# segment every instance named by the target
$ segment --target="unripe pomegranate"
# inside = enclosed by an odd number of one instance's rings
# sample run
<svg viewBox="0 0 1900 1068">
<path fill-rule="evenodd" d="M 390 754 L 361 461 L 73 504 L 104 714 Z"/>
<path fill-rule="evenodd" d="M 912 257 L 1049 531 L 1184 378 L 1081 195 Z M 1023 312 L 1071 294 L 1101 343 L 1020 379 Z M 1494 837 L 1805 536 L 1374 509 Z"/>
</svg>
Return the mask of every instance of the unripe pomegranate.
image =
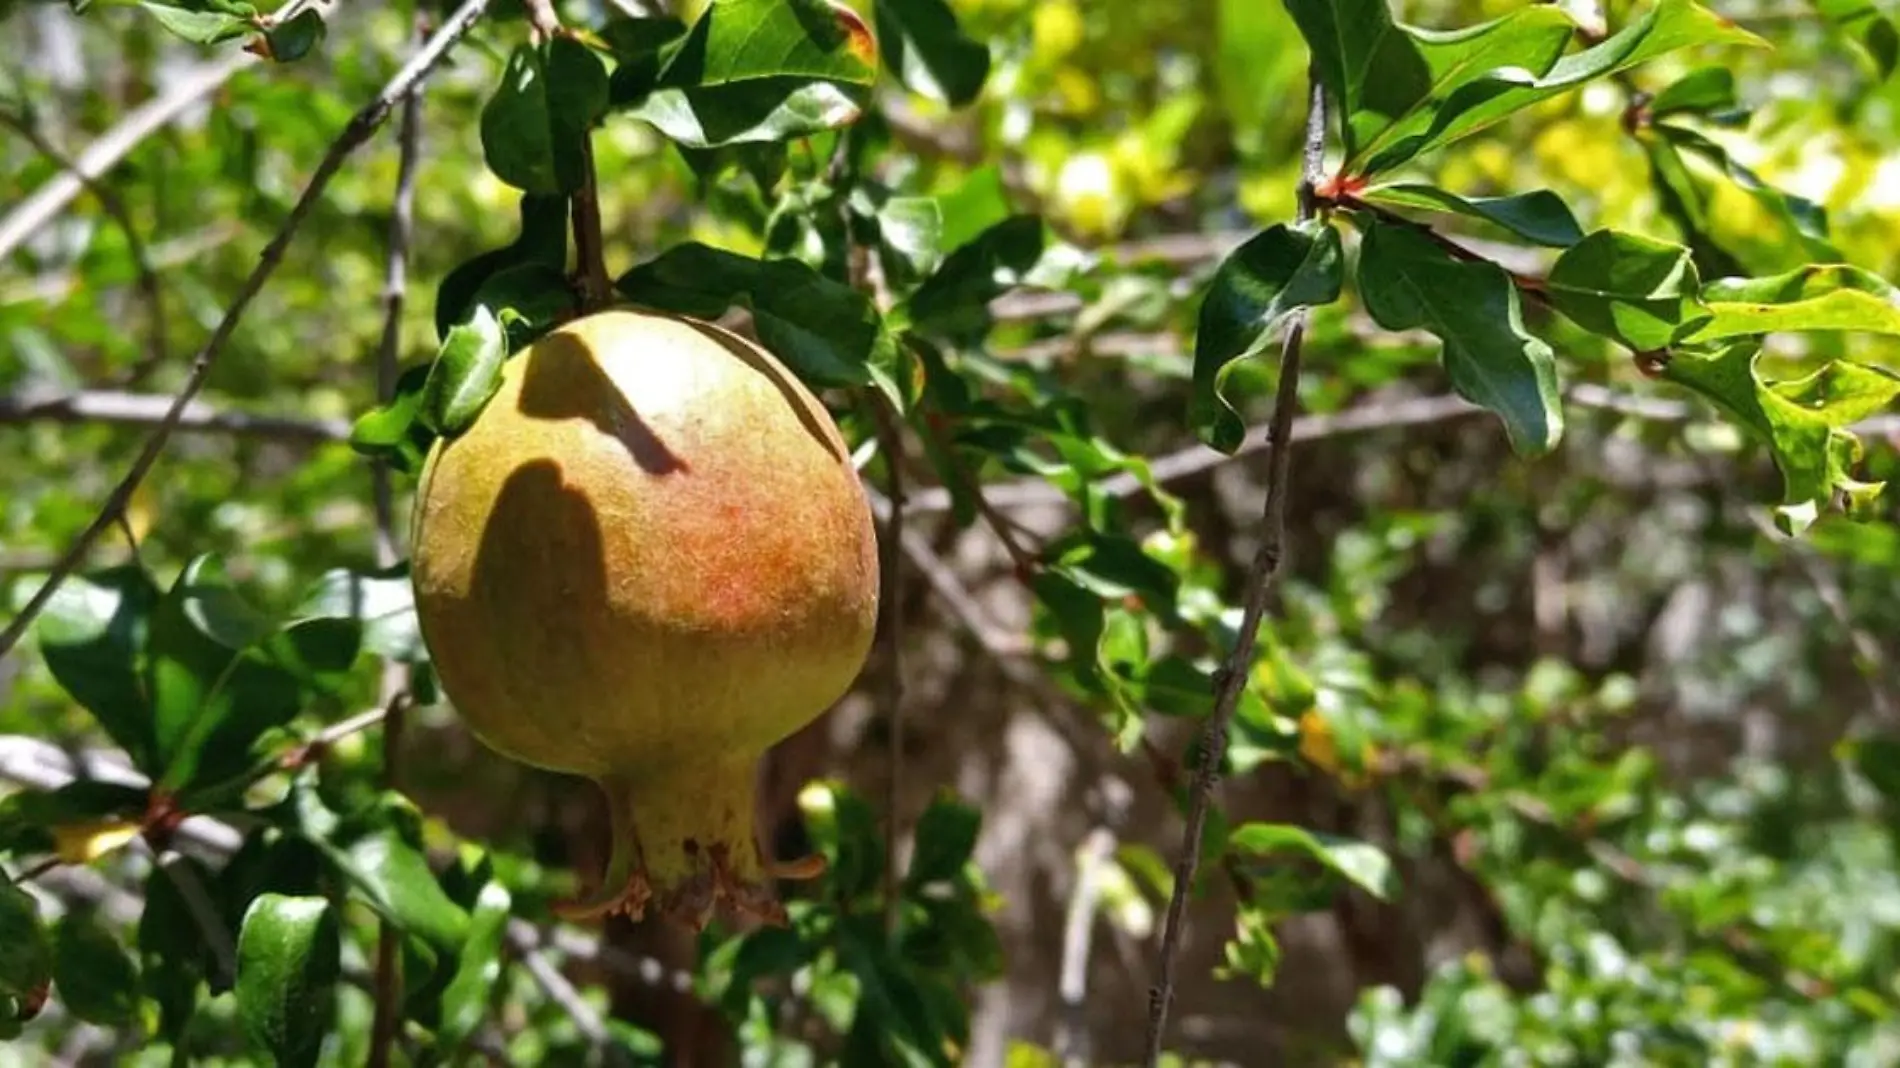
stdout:
<svg viewBox="0 0 1900 1068">
<path fill-rule="evenodd" d="M 599 892 L 567 910 L 574 915 L 658 913 L 699 928 L 716 912 L 781 920 L 753 828 L 756 763 L 769 747 L 819 716 L 852 685 L 871 647 L 879 597 L 876 537 L 865 494 L 830 413 L 775 357 L 739 335 L 686 317 L 612 309 L 575 320 L 545 335 L 505 364 L 500 389 L 467 432 L 437 444 L 422 473 L 414 522 L 413 578 L 421 627 L 445 692 L 470 729 L 490 748 L 526 764 L 592 778 L 607 794 L 613 826 L 612 858 Z"/>
</svg>

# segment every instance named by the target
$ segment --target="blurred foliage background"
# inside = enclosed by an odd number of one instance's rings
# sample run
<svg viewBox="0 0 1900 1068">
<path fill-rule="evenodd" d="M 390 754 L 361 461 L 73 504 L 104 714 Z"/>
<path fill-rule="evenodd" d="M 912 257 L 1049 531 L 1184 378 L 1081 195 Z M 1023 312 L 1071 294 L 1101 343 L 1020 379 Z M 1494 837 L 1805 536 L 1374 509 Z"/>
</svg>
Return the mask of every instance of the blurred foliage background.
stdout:
<svg viewBox="0 0 1900 1068">
<path fill-rule="evenodd" d="M 1900 1065 L 1900 497 L 1785 539 L 1767 519 L 1780 487 L 1767 451 L 1688 398 L 1644 380 L 1620 350 L 1536 308 L 1571 382 L 1566 438 L 1549 457 L 1514 456 L 1494 420 L 1450 405 L 1429 337 L 1378 332 L 1353 299 L 1315 313 L 1300 401 L 1313 420 L 1293 455 L 1289 567 L 1252 682 L 1267 712 L 1239 725 L 1223 797 L 1228 822 L 1294 826 L 1383 848 L 1392 880 L 1282 862 L 1225 865 L 1193 901 L 1170 1048 L 1191 1063 L 1421 1065 Z M 1183 518 L 1144 502 L 1125 520 L 1177 574 L 1183 615 L 1230 613 L 1256 540 L 1265 451 L 1217 463 L 1184 426 L 1197 296 L 1233 244 L 1295 209 L 1307 53 L 1285 9 L 1262 0 L 955 0 L 961 27 L 993 57 L 981 99 L 961 110 L 883 85 L 883 180 L 914 194 L 1006 202 L 1103 259 L 1070 288 L 1006 296 L 960 366 L 997 384 L 1039 380 L 1085 402 L 1094 435 L 1155 462 Z M 412 5 L 336 5 L 324 41 L 303 61 L 270 65 L 173 39 L 136 6 L 0 3 L 0 216 L 45 185 L 125 114 L 220 64 L 230 77 L 150 135 L 0 264 L 0 576 L 22 604 L 146 441 L 152 409 L 33 414 L 31 400 L 78 391 L 168 397 L 331 140 L 414 49 Z M 954 953 L 907 957 L 969 1009 L 957 1060 L 974 1065 L 1135 1062 L 1180 819 L 1173 797 L 1196 724 L 1178 715 L 1129 722 L 1029 646 L 1052 628 L 996 538 L 914 487 L 911 526 L 953 581 L 912 569 L 901 587 L 907 721 L 897 823 L 906 835 L 943 791 L 983 814 L 965 887 L 979 931 L 943 934 Z M 200 553 L 220 556 L 236 590 L 275 616 L 333 569 L 377 566 L 371 466 L 341 437 L 375 403 L 386 244 L 399 155 L 392 126 L 347 164 L 236 332 L 202 403 L 263 420 L 182 430 L 91 565 L 137 561 L 166 580 Z M 1688 50 L 1534 107 L 1407 172 L 1470 196 L 1554 189 L 1585 223 L 1687 240 L 1624 116 L 1631 99 L 1708 62 L 1729 66 L 1747 118 L 1713 135 L 1767 182 L 1825 206 L 1842 260 L 1900 277 L 1900 87 L 1829 2 L 1714 0 L 1711 9 L 1769 40 L 1772 50 Z M 606 1043 L 666 1063 L 824 1064 L 865 991 L 852 964 L 806 960 L 748 995 L 731 973 L 773 975 L 769 946 L 724 933 L 697 940 L 615 920 L 594 944 L 543 926 L 541 950 L 502 949 L 479 1048 L 498 1063 L 569 1063 Z M 421 703 L 402 736 L 402 784 L 438 871 L 478 842 L 519 916 L 543 923 L 546 901 L 600 865 L 601 813 L 586 785 L 512 766 L 476 746 L 443 703 Z M 478 115 L 523 24 L 501 4 L 426 85 L 403 363 L 433 355 L 432 289 L 453 266 L 515 238 L 519 195 L 485 169 Z M 610 264 L 631 265 L 687 240 L 760 254 L 758 197 L 738 171 L 705 180 L 648 126 L 607 123 L 594 139 Z M 844 850 L 888 794 L 891 736 L 875 712 L 883 659 L 850 698 L 771 757 L 760 804 L 786 836 Z M 90 1011 L 54 996 L 0 1063 L 166 1063 L 156 1010 Z M 104 739 L 28 643 L 0 661 L 0 733 L 84 751 Z M 122 849 L 35 882 L 46 916 L 84 915 L 135 945 L 150 857 Z M 1728 175 L 1699 175 L 1709 235 L 1744 274 L 1768 275 L 1811 261 L 1796 235 Z M 1039 542 L 1074 527 L 1071 503 L 992 465 L 996 506 Z M 1404 0 L 1395 14 L 1422 28 L 1459 28 L 1516 8 L 1512 0 Z M 337 792 L 376 778 L 383 739 L 374 731 L 344 737 L 319 762 Z M 1812 334 L 1775 351 L 1788 360 L 1843 354 L 1900 371 L 1892 338 Z M 326 1063 L 363 1064 L 373 996 L 346 982 Z M 197 1063 L 245 1063 L 228 998 L 205 998 Z M 1272 399 L 1271 360 L 1240 364 L 1227 391 L 1256 423 Z M 1900 476 L 1900 421 L 1867 433 L 1864 479 Z M 376 700 L 376 673 L 365 670 L 307 717 L 334 722 Z M 552 965 L 614 1030 L 603 1040 L 536 973 Z M 346 937 L 344 972 L 374 963 L 373 923 Z M 1482 248 L 1499 235 L 1461 218 L 1445 227 Z M 826 149 L 792 145 L 793 170 L 816 171 Z M 1544 252 L 1507 249 L 1512 269 L 1542 270 Z M 607 18 L 613 5 L 573 4 L 569 21 Z M 1622 25 L 1630 4 L 1575 14 Z M 945 207 L 947 231 L 982 212 Z"/>
</svg>

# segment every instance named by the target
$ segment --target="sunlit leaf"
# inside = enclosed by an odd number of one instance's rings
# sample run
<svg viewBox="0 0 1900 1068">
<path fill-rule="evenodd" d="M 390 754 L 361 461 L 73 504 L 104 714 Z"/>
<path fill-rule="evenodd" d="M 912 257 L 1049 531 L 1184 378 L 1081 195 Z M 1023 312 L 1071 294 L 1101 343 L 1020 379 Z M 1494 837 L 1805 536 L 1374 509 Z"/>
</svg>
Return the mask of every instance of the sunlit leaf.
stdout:
<svg viewBox="0 0 1900 1068">
<path fill-rule="evenodd" d="M 1568 247 L 1582 240 L 1584 235 L 1569 207 L 1562 198 L 1547 190 L 1502 197 L 1466 197 L 1423 183 L 1397 183 L 1369 188 L 1359 196 L 1364 200 L 1389 206 L 1417 208 L 1459 214 L 1493 223 L 1529 241 L 1551 247 Z"/>
<path fill-rule="evenodd" d="M 1690 335 L 1689 340 L 1701 342 L 1782 331 L 1850 331 L 1900 335 L 1900 290 L 1873 273 L 1847 264 L 1816 264 L 1777 276 L 1754 279 L 1719 279 L 1708 284 L 1701 291 L 1712 317 Z"/>
<path fill-rule="evenodd" d="M 487 165 L 502 180 L 529 193 L 557 195 L 575 193 L 585 180 L 583 150 L 591 127 L 607 109 L 609 76 L 599 58 L 586 46 L 568 36 L 557 36 L 541 45 L 522 44 L 511 55 L 504 70 L 501 84 L 482 111 L 481 138 Z"/>
<path fill-rule="evenodd" d="M 1616 230 L 1598 230 L 1571 248 L 1552 266 L 1545 288 L 1558 310 L 1585 329 L 1616 340 L 1637 351 L 1659 350 L 1680 340 L 1709 318 L 1699 299 L 1699 279 L 1688 248 Z"/>
<path fill-rule="evenodd" d="M 478 305 L 467 323 L 452 327 L 445 339 L 423 389 L 420 415 L 438 434 L 453 437 L 469 429 L 500 387 L 503 365 L 508 355 L 507 336 L 498 317 L 484 305 Z"/>
<path fill-rule="evenodd" d="M 249 1041 L 283 1068 L 307 1068 L 316 1064 L 335 1012 L 335 988 L 340 970 L 340 942 L 337 918 L 327 899 L 267 894 L 257 897 L 245 914 L 239 935 L 236 992 L 238 1018 Z"/>
<path fill-rule="evenodd" d="M 915 92 L 960 108 L 977 98 L 990 70 L 989 48 L 965 36 L 947 0 L 876 0 L 875 13 L 878 40 L 884 64 Z"/>
<path fill-rule="evenodd" d="M 1261 856 L 1290 852 L 1303 854 L 1331 869 L 1381 900 L 1387 900 L 1397 891 L 1398 883 L 1391 861 L 1381 849 L 1369 843 L 1308 830 L 1285 824 L 1249 823 L 1233 829 L 1228 838 L 1228 847 L 1236 852 Z"/>
</svg>

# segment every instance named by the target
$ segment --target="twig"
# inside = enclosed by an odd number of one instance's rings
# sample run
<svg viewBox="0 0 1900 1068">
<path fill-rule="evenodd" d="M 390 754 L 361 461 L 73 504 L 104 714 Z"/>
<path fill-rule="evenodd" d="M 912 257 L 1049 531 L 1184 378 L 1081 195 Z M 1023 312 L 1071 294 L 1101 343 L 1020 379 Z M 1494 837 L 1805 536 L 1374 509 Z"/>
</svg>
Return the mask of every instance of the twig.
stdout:
<svg viewBox="0 0 1900 1068">
<path fill-rule="evenodd" d="M 1258 634 L 1283 557 L 1290 472 L 1291 433 L 1297 406 L 1305 314 L 1293 315 L 1284 338 L 1271 427 L 1272 461 L 1267 482 L 1262 537 L 1247 580 L 1245 605 L 1234 645 L 1215 677 L 1215 703 L 1203 734 L 1200 757 L 1189 802 L 1187 825 L 1163 928 L 1157 982 L 1151 993 L 1145 1063 L 1152 1068 L 1160 1061 L 1185 922 L 1186 905 L 1197 873 L 1201 844 L 1213 793 L 1227 746 L 1230 721 L 1248 679 Z M 1325 140 L 1325 96 L 1316 71 L 1309 71 L 1309 99 L 1298 218 L 1303 222 L 1314 215 L 1313 190 L 1323 176 Z"/>
<path fill-rule="evenodd" d="M 243 69 L 259 61 L 256 56 L 243 50 L 234 50 L 222 59 L 186 71 L 166 92 L 132 111 L 75 157 L 73 168 L 47 181 L 0 220 L 0 261 L 4 261 L 24 242 L 55 217 L 83 190 L 86 181 L 101 177 L 153 133 L 161 129 Z M 315 0 L 292 0 L 264 18 L 274 23 L 287 20 L 313 4 Z"/>
<path fill-rule="evenodd" d="M 612 284 L 605 264 L 603 231 L 590 129 L 583 132 L 580 142 L 581 186 L 570 197 L 571 217 L 576 257 L 576 275 L 582 312 L 591 312 L 607 306 L 613 299 Z M 563 26 L 552 0 L 521 0 L 536 37 L 546 40 L 568 32 Z"/>
<path fill-rule="evenodd" d="M 465 0 L 434 36 L 346 126 L 323 158 L 278 234 L 262 252 L 260 259 L 193 364 L 184 386 L 127 474 L 115 488 L 97 517 L 85 528 L 29 602 L 0 635 L 0 657 L 11 651 L 61 584 L 81 565 L 91 547 L 125 505 L 157 460 L 183 412 L 204 385 L 215 362 L 249 304 L 280 263 L 291 240 L 349 154 L 368 139 L 403 97 L 438 64 L 451 46 L 467 33 L 491 0 Z"/>
<path fill-rule="evenodd" d="M 610 1064 L 624 1065 L 627 1060 L 620 1046 L 613 1041 L 597 1011 L 587 1003 L 575 986 L 545 956 L 534 941 L 518 937 L 512 924 L 507 933 L 507 939 L 531 977 L 547 996 L 567 1013 L 583 1037 L 603 1053 Z"/>
<path fill-rule="evenodd" d="M 146 304 L 149 334 L 146 354 L 129 380 L 135 382 L 143 378 L 143 373 L 163 363 L 166 357 L 167 345 L 161 285 L 147 247 L 123 200 L 113 189 L 98 178 L 87 174 L 40 133 L 34 124 L 24 116 L 0 108 L 0 123 L 13 129 L 42 155 L 66 172 L 73 174 L 119 228 L 123 234 L 136 268 L 139 288 Z"/>
<path fill-rule="evenodd" d="M 164 395 L 106 390 L 89 390 L 76 393 L 0 395 L 0 425 L 34 422 L 100 423 L 153 428 L 165 424 L 175 400 Z M 200 432 L 282 439 L 288 441 L 328 442 L 348 440 L 351 428 L 347 420 L 256 414 L 215 408 L 200 401 L 193 401 L 172 421 L 176 432 Z"/>
<path fill-rule="evenodd" d="M 399 171 L 388 235 L 384 295 L 385 315 L 377 362 L 377 393 L 379 401 L 386 404 L 394 394 L 399 368 L 402 311 L 405 303 L 407 257 L 413 223 L 413 209 L 421 129 L 422 82 L 418 82 L 404 98 L 399 130 Z M 368 1062 L 370 1068 L 386 1068 L 401 1022 L 402 961 L 400 928 L 385 918 L 380 927 L 372 992 L 373 1014 Z M 410 682 L 409 673 L 402 663 L 391 659 L 384 664 L 379 704 L 387 711 L 383 719 L 383 788 L 396 789 L 398 781 L 399 754 Z M 399 559 L 391 473 L 387 463 L 379 460 L 373 468 L 378 564 L 386 568 Z M 418 34 L 426 32 L 419 21 Z"/>
</svg>

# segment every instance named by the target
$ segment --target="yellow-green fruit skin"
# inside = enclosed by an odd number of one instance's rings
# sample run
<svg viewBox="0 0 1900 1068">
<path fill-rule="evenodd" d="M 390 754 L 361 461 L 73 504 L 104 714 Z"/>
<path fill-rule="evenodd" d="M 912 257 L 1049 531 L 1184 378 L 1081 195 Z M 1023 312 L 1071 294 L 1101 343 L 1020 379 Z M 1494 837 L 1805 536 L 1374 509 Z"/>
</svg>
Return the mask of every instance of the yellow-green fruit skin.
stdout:
<svg viewBox="0 0 1900 1068">
<path fill-rule="evenodd" d="M 621 865 L 648 869 L 663 902 L 671 884 L 698 873 L 708 839 L 732 846 L 731 863 L 749 880 L 757 870 L 750 837 L 751 766 L 767 748 L 817 717 L 848 690 L 863 666 L 873 640 L 879 595 L 876 535 L 864 490 L 836 425 L 818 400 L 772 355 L 735 333 L 683 317 L 620 309 L 591 314 L 546 334 L 505 363 L 500 387 L 470 429 L 435 446 L 422 472 L 414 519 L 412 572 L 420 624 L 443 688 L 459 714 L 486 746 L 526 764 L 591 777 L 607 787 L 617 821 L 631 819 L 640 852 Z"/>
</svg>

